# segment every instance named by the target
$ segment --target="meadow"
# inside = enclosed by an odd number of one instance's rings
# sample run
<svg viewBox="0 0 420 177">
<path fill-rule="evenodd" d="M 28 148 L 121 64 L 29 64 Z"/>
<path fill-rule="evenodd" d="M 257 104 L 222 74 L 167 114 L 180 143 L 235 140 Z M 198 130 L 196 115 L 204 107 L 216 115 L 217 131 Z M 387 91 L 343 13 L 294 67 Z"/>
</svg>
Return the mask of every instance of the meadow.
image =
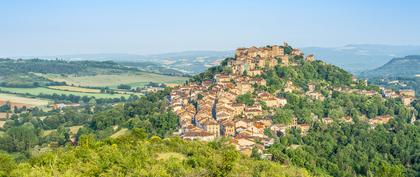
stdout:
<svg viewBox="0 0 420 177">
<path fill-rule="evenodd" d="M 75 92 L 92 93 L 100 93 L 100 90 L 98 89 L 85 88 L 81 87 L 69 86 L 49 86 L 48 88 L 57 90 L 70 91 Z"/>
<path fill-rule="evenodd" d="M 142 87 L 146 84 L 150 82 L 163 83 L 174 84 L 181 83 L 185 82 L 188 78 L 187 77 L 171 76 L 157 74 L 144 72 L 139 72 L 135 73 L 115 74 L 103 74 L 91 76 L 84 76 L 66 75 L 48 74 L 43 76 L 50 80 L 58 82 L 66 82 L 67 85 L 80 86 L 102 87 L 106 87 L 115 88 L 121 84 L 125 84 L 129 85 L 133 87 Z"/>
<path fill-rule="evenodd" d="M 72 95 L 92 97 L 99 98 L 115 98 L 128 97 L 131 95 L 125 94 L 114 94 L 94 93 L 87 93 L 71 91 L 60 90 L 47 88 L 46 87 L 28 88 L 16 88 L 4 87 L 0 87 L 0 90 L 19 94 L 27 94 L 31 95 L 36 96 L 42 93 L 43 94 L 59 94 L 59 95 L 63 94 L 68 95 L 72 94 Z"/>
</svg>

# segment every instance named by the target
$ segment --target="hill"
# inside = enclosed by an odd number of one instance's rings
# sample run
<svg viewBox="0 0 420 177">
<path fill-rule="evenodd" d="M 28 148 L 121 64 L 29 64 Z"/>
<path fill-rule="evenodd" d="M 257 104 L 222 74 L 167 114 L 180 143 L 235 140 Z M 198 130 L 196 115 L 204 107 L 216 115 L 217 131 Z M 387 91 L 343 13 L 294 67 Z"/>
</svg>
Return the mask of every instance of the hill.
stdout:
<svg viewBox="0 0 420 177">
<path fill-rule="evenodd" d="M 176 52 L 157 54 L 146 55 L 126 54 L 113 53 L 103 54 L 83 54 L 65 55 L 43 56 L 35 56 L 38 58 L 42 58 L 51 60 L 60 59 L 71 61 L 91 60 L 96 61 L 112 61 L 120 63 L 124 63 L 125 65 L 132 66 L 136 67 L 145 71 L 149 71 L 156 72 L 163 74 L 179 75 L 192 74 L 196 74 L 203 71 L 212 66 L 216 66 L 219 62 L 225 58 L 233 55 L 233 51 L 186 51 L 182 52 Z M 15 58 L 35 58 L 33 57 L 12 57 Z"/>
<path fill-rule="evenodd" d="M 394 78 L 398 77 L 413 78 L 420 74 L 420 55 L 411 55 L 406 57 L 398 58 L 394 58 L 390 61 L 382 66 L 372 70 L 364 72 L 360 74 L 361 76 L 371 78 L 375 77 L 386 78 Z"/>
<path fill-rule="evenodd" d="M 141 97 L 131 97 L 122 104 L 102 105 L 89 100 L 83 107 L 72 107 L 51 111 L 35 110 L 9 116 L 0 130 L 0 149 L 11 153 L 3 158 L 7 165 L 5 174 L 17 176 L 61 176 L 78 174 L 85 176 L 96 174 L 130 176 L 184 176 L 188 175 L 219 176 L 294 176 L 299 173 L 321 176 L 418 176 L 420 169 L 418 158 L 420 141 L 417 137 L 420 132 L 420 102 L 414 98 L 411 91 L 397 93 L 391 90 L 389 94 L 381 94 L 380 88 L 358 79 L 343 69 L 319 60 L 313 55 L 304 55 L 300 50 L 286 44 L 260 47 L 239 48 L 235 52 L 235 58 L 225 58 L 221 63 L 193 77 L 184 84 L 152 93 L 147 93 Z M 13 159 L 21 161 L 16 168 L 13 163 Z"/>
<path fill-rule="evenodd" d="M 2 86 L 15 87 L 31 87 L 45 85 L 59 85 L 63 83 L 56 83 L 36 74 L 51 74 L 66 75 L 71 74 L 83 76 L 87 75 L 108 74 L 115 74 L 136 71 L 136 69 L 131 68 L 109 61 L 100 62 L 96 61 L 75 61 L 53 60 L 48 60 L 34 59 L 26 60 L 0 59 L 0 83 Z"/>
<path fill-rule="evenodd" d="M 356 45 L 348 45 L 341 47 L 312 47 L 302 48 L 302 51 L 308 54 L 314 54 L 322 60 L 327 62 L 338 66 L 352 73 L 357 74 L 364 71 L 373 69 L 381 66 L 390 60 L 390 58 L 397 57 L 402 57 L 408 55 L 420 55 L 420 46 L 408 46 L 390 45 L 360 44 Z"/>
<path fill-rule="evenodd" d="M 112 53 L 106 54 L 91 54 L 67 55 L 45 56 L 36 56 L 37 58 L 54 59 L 62 59 L 75 61 L 82 60 L 109 61 L 109 60 L 137 67 L 142 70 L 174 75 L 197 74 L 204 71 L 208 68 L 219 64 L 222 59 L 234 56 L 234 51 L 186 51 L 184 52 L 177 52 L 147 55 L 125 54 Z M 301 50 L 307 54 L 315 54 L 319 59 L 340 67 L 354 74 L 358 74 L 361 72 L 379 67 L 387 62 L 394 57 L 400 57 L 408 55 L 420 55 L 420 46 L 388 45 L 364 44 L 351 44 L 340 47 L 305 47 Z M 33 57 L 12 57 L 15 58 L 35 58 Z"/>
</svg>

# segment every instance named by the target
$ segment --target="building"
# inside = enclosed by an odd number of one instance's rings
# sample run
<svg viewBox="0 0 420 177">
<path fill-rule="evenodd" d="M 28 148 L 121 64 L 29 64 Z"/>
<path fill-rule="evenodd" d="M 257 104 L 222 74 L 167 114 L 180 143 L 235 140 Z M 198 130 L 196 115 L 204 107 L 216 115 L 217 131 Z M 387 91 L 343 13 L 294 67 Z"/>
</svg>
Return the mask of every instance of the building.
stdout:
<svg viewBox="0 0 420 177">
<path fill-rule="evenodd" d="M 235 134 L 235 124 L 234 122 L 230 120 L 225 120 L 227 121 L 222 121 L 221 124 L 221 132 L 223 136 L 234 136 Z"/>
<path fill-rule="evenodd" d="M 315 60 L 315 56 L 312 54 L 308 55 L 305 59 L 305 61 L 311 62 Z"/>
</svg>

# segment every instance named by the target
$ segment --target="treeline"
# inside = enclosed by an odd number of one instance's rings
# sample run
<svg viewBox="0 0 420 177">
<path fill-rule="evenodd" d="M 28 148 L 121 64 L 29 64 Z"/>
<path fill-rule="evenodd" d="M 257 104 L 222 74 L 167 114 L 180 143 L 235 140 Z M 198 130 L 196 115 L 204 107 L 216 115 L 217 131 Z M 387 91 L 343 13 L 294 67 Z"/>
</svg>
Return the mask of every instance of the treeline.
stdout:
<svg viewBox="0 0 420 177">
<path fill-rule="evenodd" d="M 21 59 L 16 60 L 10 59 L 0 59 L 0 75 L 4 76 L 5 75 L 9 75 L 34 72 L 32 73 L 55 74 L 75 74 L 83 72 L 89 73 L 94 72 L 90 69 L 96 68 L 105 69 L 128 70 L 134 70 L 136 69 L 126 67 L 111 61 L 106 61 L 102 62 L 98 61 L 69 61 L 56 59 L 56 60 L 29 59 L 25 60 Z"/>
</svg>

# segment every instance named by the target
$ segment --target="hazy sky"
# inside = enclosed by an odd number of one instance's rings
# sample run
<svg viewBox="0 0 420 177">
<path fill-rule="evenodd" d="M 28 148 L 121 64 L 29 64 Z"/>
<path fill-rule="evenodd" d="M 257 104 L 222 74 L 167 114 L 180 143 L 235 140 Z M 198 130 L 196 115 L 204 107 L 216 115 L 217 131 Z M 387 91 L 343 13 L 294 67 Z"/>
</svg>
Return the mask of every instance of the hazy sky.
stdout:
<svg viewBox="0 0 420 177">
<path fill-rule="evenodd" d="M 232 0 L 197 0 L 183 1 L 169 0 L 131 1 L 117 0 L 113 1 L 75 0 L 35 0 L 0 1 L 0 56 L 22 56 L 97 53 L 121 53 L 144 54 L 192 50 L 232 50 L 241 46 L 276 44 L 280 44 L 285 41 L 294 46 L 335 46 L 366 43 L 373 44 L 399 44 L 420 45 L 420 1 L 388 0 L 315 1 L 245 0 L 240 1 Z"/>
</svg>

